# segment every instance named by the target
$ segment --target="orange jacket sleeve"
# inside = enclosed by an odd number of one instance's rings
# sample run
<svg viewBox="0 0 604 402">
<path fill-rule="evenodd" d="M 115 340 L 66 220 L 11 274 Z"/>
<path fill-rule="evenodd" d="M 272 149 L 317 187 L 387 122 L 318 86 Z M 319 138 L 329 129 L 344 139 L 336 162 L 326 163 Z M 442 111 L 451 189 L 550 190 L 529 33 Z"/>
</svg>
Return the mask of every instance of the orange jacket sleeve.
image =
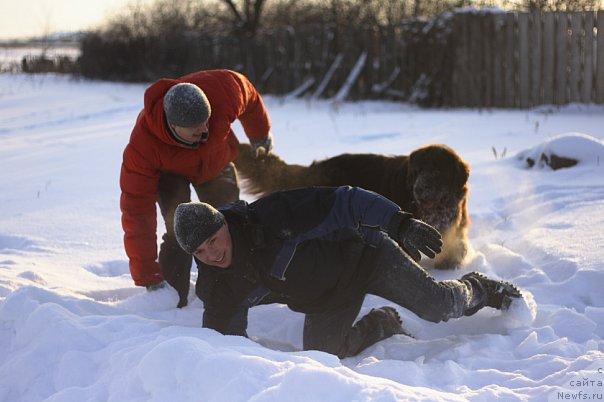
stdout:
<svg viewBox="0 0 604 402">
<path fill-rule="evenodd" d="M 256 140 L 267 138 L 270 130 L 270 120 L 268 112 L 260 95 L 250 81 L 244 75 L 234 72 L 230 72 L 237 83 L 241 88 L 243 96 L 242 102 L 239 108 L 239 113 L 238 117 L 248 138 Z"/>
<path fill-rule="evenodd" d="M 212 104 L 212 107 L 229 116 L 231 120 L 238 119 L 241 123 L 244 129 L 246 136 L 251 140 L 261 140 L 268 137 L 271 124 L 268 112 L 260 95 L 251 82 L 242 74 L 229 70 L 215 70 L 191 74 L 186 77 L 188 81 L 197 84 L 203 89 L 210 85 L 220 85 L 222 96 L 213 100 L 218 104 Z M 204 82 L 211 75 L 212 79 Z M 208 84 L 211 80 L 212 84 Z"/>
<path fill-rule="evenodd" d="M 157 187 L 159 179 L 159 173 L 153 166 L 133 145 L 129 143 L 124 152 L 120 178 L 121 195 L 120 206 L 122 213 L 122 224 L 124 231 L 124 243 L 126 252 L 129 258 L 131 275 L 136 285 L 141 286 L 146 286 L 157 283 L 163 279 L 159 265 L 156 261 L 157 253 L 157 241 L 156 232 L 157 222 L 156 209 Z"/>
</svg>

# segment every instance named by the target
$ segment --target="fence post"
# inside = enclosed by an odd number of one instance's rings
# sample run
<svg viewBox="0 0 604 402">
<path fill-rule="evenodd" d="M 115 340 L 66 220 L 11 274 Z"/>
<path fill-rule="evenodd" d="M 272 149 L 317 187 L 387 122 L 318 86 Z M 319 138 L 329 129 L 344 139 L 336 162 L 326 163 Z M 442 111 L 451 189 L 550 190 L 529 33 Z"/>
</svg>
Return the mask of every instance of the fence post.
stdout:
<svg viewBox="0 0 604 402">
<path fill-rule="evenodd" d="M 311 76 L 310 76 L 306 78 L 306 79 L 302 84 L 292 91 L 283 97 L 283 101 L 287 101 L 291 100 L 300 96 L 310 88 L 315 82 L 315 78 Z"/>
<path fill-rule="evenodd" d="M 332 79 L 334 74 L 340 65 L 344 57 L 342 53 L 339 53 L 331 65 L 317 88 L 311 97 L 313 99 L 318 99 L 322 94 Z"/>
<path fill-rule="evenodd" d="M 521 108 L 525 108 L 529 106 L 530 94 L 530 84 L 529 86 L 530 72 L 529 45 L 528 25 L 529 21 L 529 17 L 528 13 L 522 12 L 518 14 L 518 29 L 519 55 L 519 68 L 518 72 L 519 88 L 519 105 Z"/>
<path fill-rule="evenodd" d="M 557 12 L 556 51 L 556 77 L 555 82 L 556 94 L 555 103 L 559 105 L 565 104 L 567 101 L 567 42 L 568 37 L 567 33 L 568 27 L 567 14 L 564 12 Z"/>
<path fill-rule="evenodd" d="M 337 93 L 332 100 L 335 102 L 340 102 L 344 101 L 347 97 L 352 87 L 361 73 L 366 61 L 367 57 L 367 52 L 363 52 L 352 69 L 343 85 Z"/>
<path fill-rule="evenodd" d="M 531 72 L 531 88 L 530 105 L 534 106 L 542 104 L 542 77 L 541 73 L 542 63 L 542 36 L 541 17 L 543 15 L 539 12 L 535 12 L 531 14 L 530 34 L 531 42 L 530 40 Z"/>
<path fill-rule="evenodd" d="M 482 35 L 481 34 L 482 52 L 484 58 L 483 69 L 481 76 L 483 91 L 483 99 L 482 106 L 489 108 L 493 106 L 493 81 L 494 77 L 493 66 L 493 54 L 497 51 L 494 48 L 494 36 L 493 32 L 494 26 L 494 17 L 493 13 L 488 12 L 480 15 Z"/>
<path fill-rule="evenodd" d="M 593 52 L 594 48 L 594 12 L 585 12 L 584 29 L 585 33 L 584 40 L 584 61 L 583 65 L 584 70 L 582 86 L 582 102 L 586 103 L 590 103 L 594 101 L 593 92 L 594 60 L 594 56 Z"/>
<path fill-rule="evenodd" d="M 554 34 L 555 20 L 555 14 L 552 12 L 546 12 L 543 16 L 543 33 L 542 37 L 543 43 L 543 54 L 542 77 L 543 99 L 543 104 L 554 104 L 554 72 L 555 38 Z"/>
<path fill-rule="evenodd" d="M 473 107 L 482 107 L 484 103 L 484 90 L 483 92 L 484 81 L 483 77 L 484 71 L 484 56 L 482 46 L 483 39 L 481 26 L 482 20 L 482 15 L 474 13 L 469 13 L 470 31 L 470 63 L 469 65 L 471 74 L 470 79 L 470 98 L 466 105 Z"/>
<path fill-rule="evenodd" d="M 515 54 L 515 13 L 506 13 L 505 38 L 505 96 L 505 106 L 510 107 L 516 107 L 516 90 L 515 75 L 516 71 Z"/>
<path fill-rule="evenodd" d="M 569 83 L 570 95 L 569 102 L 580 102 L 581 98 L 580 93 L 581 67 L 581 39 L 582 23 L 581 18 L 582 16 L 580 12 L 571 12 L 570 17 L 571 34 L 570 41 L 570 66 Z"/>
<path fill-rule="evenodd" d="M 297 34 L 294 28 L 292 26 L 293 34 L 292 38 L 293 42 L 293 47 L 294 51 L 293 64 L 294 75 L 293 82 L 289 85 L 293 84 L 293 88 L 294 88 L 301 82 L 302 78 L 302 71 L 303 65 L 301 43 L 300 44 L 301 39 Z M 292 86 L 288 87 L 288 91 L 291 90 Z"/>
<path fill-rule="evenodd" d="M 498 107 L 504 107 L 505 105 L 504 87 L 505 79 L 504 57 L 505 51 L 505 39 L 504 35 L 505 19 L 505 14 L 499 13 L 495 13 L 493 21 L 494 51 L 493 56 L 493 106 Z"/>
<path fill-rule="evenodd" d="M 596 84 L 596 103 L 604 103 L 604 10 L 600 10 L 597 14 L 597 61 Z"/>
<path fill-rule="evenodd" d="M 451 104 L 455 107 L 464 106 L 467 101 L 467 91 L 468 85 L 467 81 L 468 69 L 467 61 L 468 49 L 468 36 L 466 32 L 468 29 L 466 14 L 464 13 L 454 14 L 453 29 L 454 34 L 450 37 L 454 38 L 455 52 L 455 63 L 452 78 L 452 97 Z"/>
</svg>

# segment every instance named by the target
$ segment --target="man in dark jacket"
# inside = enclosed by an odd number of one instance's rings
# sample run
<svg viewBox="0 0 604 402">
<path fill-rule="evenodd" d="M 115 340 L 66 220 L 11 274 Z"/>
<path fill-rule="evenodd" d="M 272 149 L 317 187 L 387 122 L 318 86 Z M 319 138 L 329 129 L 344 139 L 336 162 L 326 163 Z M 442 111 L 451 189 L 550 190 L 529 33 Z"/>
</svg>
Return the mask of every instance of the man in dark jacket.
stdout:
<svg viewBox="0 0 604 402">
<path fill-rule="evenodd" d="M 473 314 L 485 306 L 506 310 L 514 298 L 520 297 L 518 290 L 508 283 L 492 280 L 474 272 L 463 276 L 460 280 L 436 281 L 414 261 L 420 259 L 420 252 L 432 258 L 441 250 L 442 242 L 438 231 L 399 209 L 397 205 L 373 192 L 347 186 L 336 188 L 307 188 L 274 193 L 250 204 L 240 201 L 217 210 L 205 203 L 188 203 L 179 205 L 175 213 L 175 235 L 182 249 L 195 257 L 199 270 L 196 291 L 204 303 L 203 326 L 214 329 L 224 334 L 246 335 L 248 309 L 262 301 L 267 295 L 288 305 L 292 310 L 305 313 L 303 344 L 304 350 L 315 349 L 335 354 L 342 358 L 354 355 L 376 342 L 398 333 L 404 333 L 399 316 L 392 307 L 384 307 L 373 310 L 353 325 L 367 293 L 378 295 L 412 311 L 423 319 L 436 322 Z"/>
</svg>

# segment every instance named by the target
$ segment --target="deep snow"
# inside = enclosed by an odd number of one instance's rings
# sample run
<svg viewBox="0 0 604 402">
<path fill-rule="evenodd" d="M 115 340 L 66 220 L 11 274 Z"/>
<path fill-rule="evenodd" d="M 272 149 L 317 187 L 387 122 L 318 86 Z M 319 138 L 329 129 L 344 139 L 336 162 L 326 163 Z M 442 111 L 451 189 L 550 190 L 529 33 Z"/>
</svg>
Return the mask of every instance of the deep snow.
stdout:
<svg viewBox="0 0 604 402">
<path fill-rule="evenodd" d="M 304 163 L 345 152 L 408 153 L 421 145 L 436 142 L 449 144 L 472 164 L 470 199 L 472 253 L 461 271 L 433 273 L 439 279 L 453 278 L 475 269 L 517 283 L 537 305 L 534 321 L 529 308 L 519 303 L 507 314 L 487 309 L 474 316 L 439 324 L 426 323 L 398 306 L 406 327 L 417 339 L 397 335 L 372 347 L 356 357 L 343 360 L 317 351 L 300 351 L 303 317 L 278 304 L 251 309 L 249 333 L 255 341 L 237 337 L 227 337 L 200 327 L 203 305 L 191 294 L 188 308 L 176 309 L 177 294 L 169 288 L 151 293 L 133 286 L 122 246 L 118 180 L 122 151 L 142 102 L 143 85 L 80 81 L 49 75 L 32 76 L 0 74 L 0 355 L 0 401 L 249 400 L 495 400 L 554 400 L 573 397 L 602 399 L 604 356 L 604 172 L 602 151 L 570 139 L 561 151 L 572 150 L 592 162 L 557 171 L 523 168 L 514 155 L 544 146 L 556 135 L 574 131 L 591 137 L 592 144 L 600 144 L 604 136 L 604 107 L 575 105 L 559 109 L 544 107 L 532 111 L 422 110 L 411 106 L 384 102 L 345 103 L 335 106 L 325 102 L 288 101 L 266 97 L 273 122 L 276 152 L 290 163 Z M 389 302 L 368 295 L 362 313 Z"/>
</svg>

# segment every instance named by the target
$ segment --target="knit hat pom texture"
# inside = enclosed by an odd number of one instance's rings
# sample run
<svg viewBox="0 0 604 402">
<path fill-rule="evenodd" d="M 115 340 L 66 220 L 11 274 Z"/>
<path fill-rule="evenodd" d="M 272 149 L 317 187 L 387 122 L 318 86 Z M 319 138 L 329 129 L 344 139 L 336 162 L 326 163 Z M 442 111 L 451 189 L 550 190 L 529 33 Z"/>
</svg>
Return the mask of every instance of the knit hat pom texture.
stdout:
<svg viewBox="0 0 604 402">
<path fill-rule="evenodd" d="M 209 204 L 200 202 L 190 202 L 181 204 L 176 208 L 174 216 L 174 230 L 177 241 L 183 250 L 189 254 L 193 254 L 201 244 L 217 232 L 222 227 L 225 222 L 224 215 Z"/>
<path fill-rule="evenodd" d="M 194 127 L 207 121 L 211 114 L 211 108 L 208 100 L 205 94 L 200 88 L 193 84 L 189 83 L 180 83 L 170 88 L 164 96 L 163 105 L 167 121 L 171 124 L 181 127 Z"/>
</svg>

